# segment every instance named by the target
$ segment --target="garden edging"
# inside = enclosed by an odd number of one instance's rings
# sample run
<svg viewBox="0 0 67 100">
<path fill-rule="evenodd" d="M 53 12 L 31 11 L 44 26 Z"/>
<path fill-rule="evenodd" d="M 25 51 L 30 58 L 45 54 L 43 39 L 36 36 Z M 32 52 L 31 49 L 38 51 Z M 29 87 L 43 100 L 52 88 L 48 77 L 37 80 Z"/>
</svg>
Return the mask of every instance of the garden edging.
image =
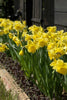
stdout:
<svg viewBox="0 0 67 100">
<path fill-rule="evenodd" d="M 18 94 L 18 100 L 31 100 L 29 98 L 25 93 L 17 84 L 13 78 L 9 73 L 9 72 L 6 71 L 8 70 L 1 68 L 0 69 L 0 78 L 2 79 L 3 83 L 4 84 L 7 91 L 9 91 L 10 90 L 12 94 L 16 94 L 14 95 Z"/>
</svg>

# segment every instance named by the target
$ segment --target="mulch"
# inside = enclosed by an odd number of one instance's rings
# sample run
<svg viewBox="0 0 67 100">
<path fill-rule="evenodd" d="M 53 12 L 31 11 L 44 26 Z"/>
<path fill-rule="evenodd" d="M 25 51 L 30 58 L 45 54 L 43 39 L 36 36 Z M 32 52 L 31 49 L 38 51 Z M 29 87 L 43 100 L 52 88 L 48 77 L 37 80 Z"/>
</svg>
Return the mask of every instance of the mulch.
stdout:
<svg viewBox="0 0 67 100">
<path fill-rule="evenodd" d="M 21 71 L 21 67 L 19 63 L 17 61 L 13 61 L 11 57 L 9 57 L 4 53 L 0 53 L 0 64 L 1 64 L 5 66 L 5 70 L 6 68 L 7 70 L 11 75 L 12 73 L 12 75 L 16 81 L 18 83 L 16 84 L 20 84 L 19 85 L 25 92 L 28 96 L 29 96 L 30 100 L 49 100 L 48 96 L 47 98 L 43 93 L 42 94 L 35 84 L 33 84 L 33 82 L 28 79 L 27 78 L 25 75 L 24 71 Z M 63 95 L 62 98 L 62 100 L 67 100 L 67 96 L 65 95 Z M 55 98 L 52 100 L 57 100 Z"/>
</svg>

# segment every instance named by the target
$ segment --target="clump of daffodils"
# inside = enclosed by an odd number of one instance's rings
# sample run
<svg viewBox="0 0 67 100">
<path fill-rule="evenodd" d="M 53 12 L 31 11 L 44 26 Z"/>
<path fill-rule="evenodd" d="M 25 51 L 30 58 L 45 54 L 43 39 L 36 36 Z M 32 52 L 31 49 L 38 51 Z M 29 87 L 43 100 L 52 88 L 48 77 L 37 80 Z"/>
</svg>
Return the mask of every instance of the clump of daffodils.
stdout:
<svg viewBox="0 0 67 100">
<path fill-rule="evenodd" d="M 48 28 L 48 32 L 47 32 L 49 40 L 49 42 L 47 46 L 48 54 L 50 59 L 54 61 L 49 65 L 53 66 L 53 70 L 54 69 L 59 73 L 63 74 L 63 75 L 67 74 L 67 63 L 62 60 L 61 57 L 63 57 L 63 55 L 67 55 L 67 32 L 64 32 L 64 30 L 58 31 L 57 32 L 54 26 L 54 30 L 54 32 L 52 28 L 53 28 L 53 27 L 50 28 Z M 52 33 L 51 31 L 52 29 Z"/>
<path fill-rule="evenodd" d="M 51 27 L 51 26 L 46 29 L 48 31 L 44 31 L 44 29 L 40 26 L 33 25 L 28 28 L 26 25 L 26 21 L 21 21 L 23 22 L 17 21 L 12 21 L 8 19 L 2 18 L 0 18 L 0 36 L 7 35 L 8 35 L 9 39 L 13 41 L 16 45 L 18 48 L 20 45 L 19 55 L 24 55 L 24 51 L 21 49 L 23 48 L 27 49 L 28 52 L 33 54 L 37 52 L 35 51 L 38 51 L 38 49 L 43 48 L 46 46 L 47 47 L 48 55 L 50 59 L 53 62 L 49 65 L 54 67 L 52 68 L 54 69 L 58 72 L 62 74 L 67 74 L 67 63 L 62 60 L 61 57 L 64 57 L 62 56 L 67 55 L 67 32 L 64 32 L 64 30 L 57 31 L 57 30 L 56 26 Z M 4 50 L 9 48 L 7 46 L 0 43 L 0 51 L 6 51 Z M 62 66 L 61 64 L 62 62 Z"/>
<path fill-rule="evenodd" d="M 26 21 L 21 21 L 23 22 L 17 21 L 11 21 L 10 19 L 0 18 L 0 36 L 6 34 L 10 33 L 11 31 L 12 33 L 15 32 L 16 31 L 16 33 L 22 32 L 23 30 L 26 26 Z M 15 31 L 14 31 L 14 30 L 15 30 Z"/>
<path fill-rule="evenodd" d="M 41 48 L 47 45 L 49 40 L 48 39 L 48 38 L 45 32 L 44 33 L 44 29 L 40 26 L 32 25 L 34 26 L 29 27 L 29 32 L 31 32 L 31 34 L 27 34 L 27 31 L 25 34 L 23 33 L 22 37 L 24 37 L 26 42 L 27 42 L 27 45 L 25 47 L 27 48 L 28 52 L 33 53 L 35 53 L 37 49 L 38 50 L 40 48 Z"/>
<path fill-rule="evenodd" d="M 37 49 L 38 50 L 40 48 L 44 48 L 42 47 L 46 46 L 48 51 L 48 55 L 51 61 L 52 60 L 54 61 L 49 65 L 53 66 L 53 70 L 54 69 L 58 72 L 64 75 L 65 74 L 67 74 L 67 63 L 65 62 L 61 59 L 60 59 L 62 56 L 67 54 L 67 32 L 65 32 L 62 30 L 58 31 L 56 30 L 56 26 L 52 27 L 47 27 L 47 32 L 44 32 L 44 29 L 40 26 L 32 25 L 34 26 L 29 27 L 29 30 L 33 33 L 29 34 L 25 33 L 24 38 L 25 36 L 25 41 L 27 41 L 27 45 L 25 46 L 27 49 L 29 53 L 35 53 Z M 61 66 L 61 64 L 62 60 L 64 64 Z M 52 63 L 56 62 L 55 63 L 55 64 Z"/>
</svg>

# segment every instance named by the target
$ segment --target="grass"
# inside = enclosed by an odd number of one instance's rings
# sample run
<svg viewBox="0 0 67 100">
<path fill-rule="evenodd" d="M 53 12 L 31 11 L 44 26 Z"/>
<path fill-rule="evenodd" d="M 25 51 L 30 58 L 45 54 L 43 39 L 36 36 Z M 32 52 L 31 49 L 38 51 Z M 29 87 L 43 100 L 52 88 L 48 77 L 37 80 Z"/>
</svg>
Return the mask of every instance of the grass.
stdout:
<svg viewBox="0 0 67 100">
<path fill-rule="evenodd" d="M 18 96 L 12 96 L 11 92 L 9 91 L 10 92 L 6 91 L 5 86 L 4 86 L 2 81 L 0 79 L 0 100 L 18 100 L 17 97 Z"/>
</svg>

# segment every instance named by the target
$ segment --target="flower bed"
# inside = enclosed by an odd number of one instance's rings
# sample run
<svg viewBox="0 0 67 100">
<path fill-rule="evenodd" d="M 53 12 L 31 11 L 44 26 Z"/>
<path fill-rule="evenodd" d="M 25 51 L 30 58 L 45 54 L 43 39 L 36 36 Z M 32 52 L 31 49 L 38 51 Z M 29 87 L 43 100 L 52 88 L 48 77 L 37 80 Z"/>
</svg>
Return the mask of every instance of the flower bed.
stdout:
<svg viewBox="0 0 67 100">
<path fill-rule="evenodd" d="M 39 100 L 37 99 L 42 100 L 44 100 L 42 99 L 47 100 L 48 97 L 47 97 L 42 93 L 40 91 L 34 83 L 26 77 L 25 76 L 24 70 L 23 72 L 21 69 L 21 67 L 17 61 L 13 61 L 11 57 L 9 57 L 4 53 L 0 53 L 0 66 L 1 64 L 5 66 L 1 67 L 4 68 L 5 67 L 8 72 L 12 75 L 14 79 L 17 83 L 24 91 L 28 96 L 30 99 L 31 100 Z"/>
<path fill-rule="evenodd" d="M 27 77 L 35 83 L 41 91 L 41 92 L 47 96 L 52 100 L 53 96 L 54 97 L 58 100 L 59 99 L 61 99 L 62 91 L 63 93 L 63 87 L 67 92 L 67 82 L 66 84 L 67 78 L 67 44 L 67 32 L 62 31 L 64 30 L 57 31 L 55 26 L 51 27 L 47 27 L 47 29 L 44 29 L 40 26 L 38 26 L 34 25 L 28 28 L 26 25 L 25 21 L 19 22 L 21 21 L 14 21 L 14 22 L 8 19 L 2 19 L 1 17 L 0 22 L 0 42 L 1 40 L 0 47 L 0 52 L 5 52 L 9 55 L 11 55 L 13 59 L 15 59 L 19 62 L 21 66 L 21 70 L 24 70 Z M 51 67 L 52 66 L 54 67 Z"/>
</svg>

